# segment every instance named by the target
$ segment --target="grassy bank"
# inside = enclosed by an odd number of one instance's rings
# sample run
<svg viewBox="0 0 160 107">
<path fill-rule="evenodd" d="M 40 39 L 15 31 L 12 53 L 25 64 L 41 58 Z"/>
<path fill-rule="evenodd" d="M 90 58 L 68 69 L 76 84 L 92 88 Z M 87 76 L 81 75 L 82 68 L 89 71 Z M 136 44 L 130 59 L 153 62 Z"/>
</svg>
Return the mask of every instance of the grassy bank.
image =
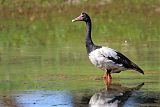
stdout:
<svg viewBox="0 0 160 107">
<path fill-rule="evenodd" d="M 68 40 L 68 35 L 70 38 L 74 38 L 74 35 L 84 35 L 84 33 L 79 33 L 79 29 L 85 29 L 83 24 L 74 25 L 76 24 L 71 23 L 71 19 L 79 15 L 81 11 L 86 11 L 91 15 L 93 23 L 93 31 L 94 39 L 98 39 L 98 36 L 111 40 L 116 39 L 114 38 L 125 40 L 130 40 L 134 39 L 137 41 L 143 41 L 141 40 L 149 41 L 153 41 L 159 39 L 160 30 L 159 11 L 155 10 L 159 8 L 158 5 L 159 4 L 158 0 L 129 0 L 131 1 L 125 0 L 111 0 L 111 2 L 107 2 L 103 4 L 100 2 L 88 0 L 89 1 L 82 1 L 78 4 L 74 5 L 75 4 L 68 4 L 67 1 L 59 0 L 61 1 L 53 1 L 29 0 L 28 1 L 22 0 L 18 0 L 10 1 L 2 0 L 0 8 L 0 36 L 1 40 L 0 43 L 4 45 L 12 45 L 16 46 L 23 45 L 42 45 L 53 44 L 55 40 L 61 41 Z"/>
</svg>

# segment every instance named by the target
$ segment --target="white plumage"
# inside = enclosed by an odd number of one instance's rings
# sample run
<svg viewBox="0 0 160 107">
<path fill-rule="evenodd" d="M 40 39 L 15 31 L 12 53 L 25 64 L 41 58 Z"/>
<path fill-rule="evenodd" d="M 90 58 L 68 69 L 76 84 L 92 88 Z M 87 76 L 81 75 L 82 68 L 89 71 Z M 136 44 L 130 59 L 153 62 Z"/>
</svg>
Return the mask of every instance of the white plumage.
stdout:
<svg viewBox="0 0 160 107">
<path fill-rule="evenodd" d="M 123 64 L 119 64 L 115 62 L 114 61 L 109 59 L 108 57 L 113 57 L 111 58 L 118 59 L 119 57 L 117 55 L 116 51 L 110 48 L 106 47 L 101 47 L 103 48 L 99 48 L 93 51 L 89 54 L 89 58 L 92 63 L 97 67 L 103 70 L 107 71 L 107 69 L 111 69 L 112 73 L 115 72 L 119 72 L 125 70 L 127 69 L 123 67 Z"/>
</svg>

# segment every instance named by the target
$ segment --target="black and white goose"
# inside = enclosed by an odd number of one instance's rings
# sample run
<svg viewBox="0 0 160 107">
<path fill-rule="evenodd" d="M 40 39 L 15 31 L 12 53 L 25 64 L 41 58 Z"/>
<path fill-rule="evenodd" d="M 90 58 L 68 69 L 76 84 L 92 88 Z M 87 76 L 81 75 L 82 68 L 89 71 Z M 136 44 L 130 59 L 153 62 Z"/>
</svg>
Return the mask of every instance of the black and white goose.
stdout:
<svg viewBox="0 0 160 107">
<path fill-rule="evenodd" d="M 92 40 L 91 35 L 91 20 L 88 14 L 86 13 L 81 13 L 78 17 L 72 20 L 72 22 L 78 21 L 82 21 L 86 22 L 86 47 L 88 55 L 90 60 L 96 67 L 100 68 L 100 69 L 105 71 L 105 73 L 103 77 L 106 81 L 106 83 L 108 86 L 111 82 L 112 76 L 111 78 L 111 73 L 118 73 L 125 70 L 130 69 L 137 71 L 143 74 L 144 74 L 143 70 L 134 63 L 131 61 L 125 56 L 119 52 L 113 49 L 107 47 L 95 45 Z"/>
</svg>

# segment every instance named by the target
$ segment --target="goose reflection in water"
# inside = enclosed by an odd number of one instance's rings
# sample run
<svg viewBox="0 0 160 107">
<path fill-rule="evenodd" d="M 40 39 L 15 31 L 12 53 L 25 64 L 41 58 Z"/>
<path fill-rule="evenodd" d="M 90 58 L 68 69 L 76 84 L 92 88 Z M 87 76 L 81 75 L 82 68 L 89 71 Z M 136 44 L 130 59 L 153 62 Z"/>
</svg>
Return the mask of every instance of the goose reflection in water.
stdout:
<svg viewBox="0 0 160 107">
<path fill-rule="evenodd" d="M 89 102 L 89 107 L 119 107 L 124 106 L 125 101 L 127 101 L 127 100 L 132 94 L 134 92 L 137 90 L 138 90 L 145 84 L 143 83 L 142 83 L 137 86 L 132 88 L 128 88 L 123 86 L 119 84 L 112 84 L 108 87 L 105 89 L 103 89 L 96 93 L 92 96 Z"/>
</svg>

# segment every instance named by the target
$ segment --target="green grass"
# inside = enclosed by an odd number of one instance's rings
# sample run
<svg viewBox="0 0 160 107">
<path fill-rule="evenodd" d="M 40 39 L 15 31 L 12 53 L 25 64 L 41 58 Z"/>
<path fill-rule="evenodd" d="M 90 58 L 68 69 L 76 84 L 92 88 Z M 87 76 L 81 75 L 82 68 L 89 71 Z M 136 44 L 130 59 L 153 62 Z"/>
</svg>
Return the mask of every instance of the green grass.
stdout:
<svg viewBox="0 0 160 107">
<path fill-rule="evenodd" d="M 127 39 L 133 39 L 137 41 L 144 39 L 147 41 L 152 40 L 159 38 L 160 29 L 159 26 L 160 22 L 157 20 L 159 19 L 158 14 L 160 14 L 154 10 L 159 7 L 156 3 L 159 1 L 155 0 L 150 0 L 146 1 L 142 0 L 138 1 L 139 0 L 130 0 L 132 1 L 124 0 L 113 0 L 112 3 L 104 5 L 98 5 L 97 1 L 88 1 L 78 5 L 68 5 L 64 2 L 56 1 L 52 1 L 51 6 L 43 6 L 45 3 L 50 1 L 40 1 L 42 0 L 34 1 L 30 0 L 26 2 L 22 0 L 17 0 L 13 1 L 5 1 L 0 5 L 2 5 L 1 10 L 1 22 L 0 20 L 1 26 L 0 37 L 3 38 L 1 42 L 5 42 L 6 44 L 17 45 L 24 45 L 28 44 L 35 45 L 35 44 L 39 45 L 46 45 L 52 43 L 54 39 L 63 40 L 68 39 L 68 36 L 72 35 L 78 35 L 79 29 L 83 29 L 85 27 L 81 24 L 77 25 L 73 24 L 70 20 L 75 17 L 79 15 L 82 10 L 87 11 L 91 16 L 93 20 L 93 33 L 96 38 L 99 35 L 107 39 L 113 40 L 115 37 L 122 40 Z M 79 33 L 79 35 L 83 35 L 83 33 Z"/>
<path fill-rule="evenodd" d="M 103 4 L 96 0 L 83 0 L 78 4 L 68 4 L 62 0 L 55 0 L 51 1 L 47 0 L 44 1 L 40 0 L 2 0 L 0 6 L 0 80 L 0 90 L 16 90 L 39 89 L 49 89 L 62 90 L 66 89 L 71 90 L 78 90 L 86 88 L 96 88 L 103 87 L 103 82 L 100 80 L 95 80 L 95 78 L 101 77 L 103 73 L 91 65 L 87 57 L 85 47 L 85 24 L 80 22 L 72 23 L 71 20 L 77 16 L 83 11 L 86 11 L 91 16 L 93 24 L 93 30 L 92 32 L 95 43 L 111 47 L 123 53 L 143 68 L 147 75 L 142 76 L 137 73 L 129 72 L 125 72 L 118 74 L 114 74 L 115 82 L 118 82 L 126 84 L 135 84 L 141 82 L 147 82 L 148 89 L 159 90 L 159 76 L 159 72 L 160 56 L 159 58 L 160 51 L 159 47 L 160 37 L 160 29 L 159 12 L 155 11 L 158 7 L 160 2 L 157 0 L 114 0 L 110 3 Z M 153 88 L 150 81 L 154 83 Z M 127 44 L 123 43 L 126 39 Z M 128 80 L 128 78 L 133 78 L 132 80 Z"/>
</svg>

